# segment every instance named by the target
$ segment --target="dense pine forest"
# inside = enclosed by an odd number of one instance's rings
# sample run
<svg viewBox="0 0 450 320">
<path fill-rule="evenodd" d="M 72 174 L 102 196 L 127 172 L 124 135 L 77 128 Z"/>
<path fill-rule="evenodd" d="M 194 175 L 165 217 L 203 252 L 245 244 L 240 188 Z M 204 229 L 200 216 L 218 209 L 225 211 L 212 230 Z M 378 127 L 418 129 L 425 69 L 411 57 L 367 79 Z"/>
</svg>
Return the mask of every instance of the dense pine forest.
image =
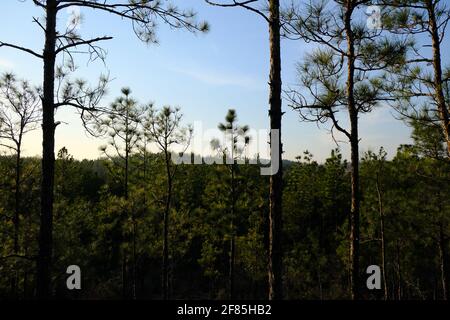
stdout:
<svg viewBox="0 0 450 320">
<path fill-rule="evenodd" d="M 236 10 L 261 20 L 267 28 L 259 31 L 267 37 L 269 51 L 253 53 L 268 56 L 267 77 L 268 103 L 259 111 L 266 116 L 268 159 L 249 151 L 256 141 L 242 111 L 231 106 L 216 126 L 223 138 L 207 140 L 211 153 L 203 155 L 192 149 L 195 133 L 182 107 L 146 102 L 134 93 L 132 84 L 116 92 L 107 91 L 113 80 L 109 73 L 93 79 L 75 78 L 80 55 L 108 66 L 107 51 L 101 45 L 115 36 L 78 29 L 82 17 L 75 12 L 69 24 L 59 21 L 61 11 L 75 8 L 100 12 L 117 24 L 131 24 L 137 45 L 148 44 L 148 50 L 158 50 L 158 25 L 199 42 L 214 26 L 214 21 L 206 21 L 182 1 L 140 1 L 34 0 L 17 2 L 16 6 L 34 6 L 41 14 L 32 18 L 37 27 L 31 31 L 42 36 L 41 48 L 26 48 L 17 35 L 17 43 L 0 41 L 0 51 L 15 51 L 42 63 L 42 83 L 34 83 L 24 74 L 0 70 L 0 299 L 122 299 L 393 300 L 448 300 L 450 293 L 450 79 L 447 26 L 450 19 L 450 2 L 441 0 L 391 1 L 350 0 L 318 1 L 242 0 L 197 0 L 219 12 Z M 319 159 L 307 150 L 292 159 L 285 158 L 283 120 L 294 115 L 300 127 L 308 122 L 317 124 L 317 130 L 327 130 L 336 147 L 327 151 L 327 159 Z M 384 147 L 363 149 L 362 120 L 376 110 L 387 109 L 400 126 L 409 127 L 411 143 L 399 144 L 395 154 L 388 154 Z M 98 155 L 83 160 L 69 147 L 56 148 L 55 137 L 65 120 L 58 118 L 57 110 L 76 109 L 85 134 L 98 143 Z M 291 68 L 296 70 L 296 84 L 284 83 L 281 63 L 284 43 L 296 43 L 309 49 Z M 36 158 L 24 153 L 24 140 L 42 131 L 42 155 Z M 80 275 L 79 283 L 69 279 L 73 273 Z M 370 285 L 375 266 L 375 289 Z M 271 171 L 263 175 L 270 159 Z M 126 48 L 124 56 L 134 49 Z"/>
</svg>

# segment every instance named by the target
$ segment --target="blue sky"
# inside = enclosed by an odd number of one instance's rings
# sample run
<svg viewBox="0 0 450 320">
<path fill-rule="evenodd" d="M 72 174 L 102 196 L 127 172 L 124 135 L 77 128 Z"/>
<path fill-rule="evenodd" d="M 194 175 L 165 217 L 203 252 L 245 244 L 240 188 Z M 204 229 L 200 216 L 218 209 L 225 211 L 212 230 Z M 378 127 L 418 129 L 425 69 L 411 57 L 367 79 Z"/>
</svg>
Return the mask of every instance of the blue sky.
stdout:
<svg viewBox="0 0 450 320">
<path fill-rule="evenodd" d="M 90 10 L 82 10 L 83 19 L 80 31 L 84 37 L 110 35 L 115 38 L 102 46 L 108 51 L 106 63 L 108 71 L 113 79 L 103 103 L 107 103 L 120 94 L 120 87 L 128 86 L 132 89 L 134 97 L 143 103 L 153 101 L 157 106 L 170 105 L 181 107 L 187 123 L 202 121 L 204 128 L 215 128 L 223 119 L 228 109 L 233 108 L 237 110 L 240 123 L 256 129 L 266 129 L 269 123 L 268 114 L 268 93 L 269 53 L 267 25 L 259 17 L 244 10 L 215 8 L 208 6 L 201 0 L 178 1 L 184 6 L 194 8 L 198 13 L 199 18 L 210 23 L 211 29 L 210 33 L 194 35 L 185 31 L 173 30 L 161 24 L 158 30 L 159 45 L 145 45 L 134 36 L 130 24 L 126 21 Z M 320 161 L 326 158 L 335 145 L 325 127 L 319 128 L 314 124 L 300 122 L 297 114 L 289 109 L 285 103 L 282 133 L 286 159 L 293 159 L 307 149 Z M 43 14 L 29 1 L 5 0 L 0 15 L 2 25 L 0 36 L 1 41 L 16 43 L 41 51 L 43 43 L 42 33 L 31 17 Z M 361 118 L 361 145 L 363 151 L 384 146 L 391 156 L 399 144 L 409 143 L 410 130 L 401 122 L 394 119 L 390 108 L 381 108 Z M 59 110 L 56 118 L 64 123 L 57 128 L 56 150 L 64 146 L 77 158 L 97 158 L 100 154 L 97 147 L 105 142 L 89 137 L 85 133 L 78 118 L 71 109 Z M 28 79 L 37 84 L 41 83 L 42 65 L 38 59 L 9 49 L 0 48 L 0 72 L 13 71 L 20 77 Z M 300 41 L 283 41 L 282 47 L 283 69 L 283 80 L 285 88 L 296 83 L 295 63 L 311 48 Z M 99 74 L 106 71 L 105 66 L 98 62 L 88 64 L 83 56 L 76 61 L 79 67 L 77 75 L 95 83 Z M 39 129 L 25 138 L 25 155 L 38 155 L 41 151 Z M 69 14 L 62 12 L 59 22 L 63 26 Z M 343 153 L 348 156 L 348 144 L 341 143 Z"/>
</svg>

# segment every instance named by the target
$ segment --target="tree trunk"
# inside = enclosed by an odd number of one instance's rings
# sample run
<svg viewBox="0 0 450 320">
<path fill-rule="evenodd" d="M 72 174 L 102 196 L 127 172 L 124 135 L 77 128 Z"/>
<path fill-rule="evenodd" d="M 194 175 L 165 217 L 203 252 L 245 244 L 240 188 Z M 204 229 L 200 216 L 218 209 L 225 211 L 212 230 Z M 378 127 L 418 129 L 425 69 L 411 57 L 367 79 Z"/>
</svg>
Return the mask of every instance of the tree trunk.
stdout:
<svg viewBox="0 0 450 320">
<path fill-rule="evenodd" d="M 230 248 L 229 269 L 229 299 L 231 300 L 235 299 L 235 288 L 234 290 L 235 284 L 235 256 L 235 238 L 234 233 L 231 237 L 230 244 Z"/>
<path fill-rule="evenodd" d="M 360 299 L 360 273 L 359 268 L 360 246 L 359 214 L 360 210 L 359 179 L 359 155 L 358 151 L 359 147 L 358 140 L 353 135 L 351 143 L 351 211 L 350 215 L 351 221 L 350 249 L 351 265 L 351 295 L 353 300 L 356 300 Z M 357 122 L 357 120 L 352 120 L 352 122 Z"/>
<path fill-rule="evenodd" d="M 169 257 L 169 238 L 168 240 L 169 232 L 169 217 L 170 205 L 172 193 L 172 176 L 170 170 L 169 154 L 165 149 L 165 156 L 166 168 L 168 183 L 167 187 L 168 187 L 165 207 L 163 221 L 164 226 L 163 235 L 163 268 L 162 291 L 164 301 L 169 299 Z"/>
<path fill-rule="evenodd" d="M 123 252 L 122 261 L 122 270 L 121 274 L 122 286 L 122 295 L 124 299 L 126 298 L 128 294 L 127 293 L 127 258 L 125 252 Z"/>
<path fill-rule="evenodd" d="M 20 249 L 19 246 L 20 219 L 20 200 L 21 168 L 21 145 L 22 135 L 20 134 L 18 141 L 15 168 L 15 209 L 13 222 L 14 226 L 14 254 L 18 254 Z"/>
<path fill-rule="evenodd" d="M 46 28 L 45 37 L 44 60 L 43 99 L 42 121 L 43 139 L 42 175 L 41 188 L 41 210 L 40 221 L 39 244 L 39 253 L 37 263 L 37 296 L 44 299 L 51 297 L 51 278 L 53 230 L 53 210 L 55 158 L 54 151 L 55 140 L 54 103 L 54 79 L 56 54 L 55 50 L 56 40 L 56 26 L 57 4 L 57 0 L 48 0 L 46 11 Z"/>
<path fill-rule="evenodd" d="M 449 287 L 448 286 L 448 269 L 447 271 L 448 266 L 447 251 L 446 253 L 447 243 L 446 238 L 444 232 L 443 224 L 442 221 L 439 225 L 439 243 L 438 248 L 439 246 L 440 262 L 441 280 L 443 296 L 443 300 L 448 300 Z"/>
<path fill-rule="evenodd" d="M 435 4 L 431 3 L 434 1 L 427 1 L 427 6 L 429 18 L 429 23 L 432 40 L 433 61 L 434 77 L 434 81 L 435 97 L 442 126 L 447 145 L 447 153 L 450 157 L 450 130 L 449 111 L 446 104 L 443 88 L 442 75 L 442 65 L 441 58 L 440 39 L 435 10 Z"/>
<path fill-rule="evenodd" d="M 20 201 L 21 165 L 21 145 L 22 139 L 23 127 L 22 125 L 21 131 L 18 138 L 16 158 L 15 169 L 15 203 L 13 220 L 14 230 L 14 254 L 18 255 L 20 250 L 19 242 L 20 224 Z M 17 267 L 17 262 L 15 262 L 15 274 L 12 281 L 12 296 L 16 297 L 18 286 L 18 280 L 19 282 Z"/>
<path fill-rule="evenodd" d="M 137 299 L 136 284 L 137 279 L 136 254 L 136 236 L 137 228 L 134 213 L 132 213 L 132 225 L 133 229 L 132 234 L 133 239 L 132 240 L 132 247 L 133 263 L 132 268 L 133 266 L 132 277 L 132 281 L 133 279 L 132 286 L 132 295 L 133 299 Z"/>
<path fill-rule="evenodd" d="M 282 106 L 281 93 L 282 87 L 281 72 L 280 25 L 280 4 L 279 0 L 270 0 L 269 3 L 270 20 L 269 24 L 270 42 L 270 97 L 269 101 L 270 107 L 269 113 L 271 134 L 270 141 L 271 144 L 278 144 L 280 152 L 276 155 L 271 155 L 271 159 L 277 159 L 279 166 L 278 171 L 270 176 L 270 199 L 269 222 L 269 255 L 268 270 L 269 292 L 269 300 L 283 299 L 282 270 L 282 261 L 283 257 L 282 246 L 282 164 L 281 125 L 282 113 Z M 278 136 L 275 140 L 273 130 L 278 130 Z"/>
<path fill-rule="evenodd" d="M 124 186 L 124 191 L 126 203 L 126 212 L 125 216 L 128 218 L 129 212 L 129 207 L 128 203 L 129 197 L 129 166 L 130 148 L 129 125 L 129 110 L 127 107 L 126 111 L 125 146 L 125 163 Z M 131 291 L 132 299 L 136 299 L 136 234 L 135 236 L 136 229 L 136 225 L 134 213 L 132 211 L 131 215 L 132 227 L 132 258 L 131 287 Z M 126 285 L 123 286 L 126 287 Z"/>
<path fill-rule="evenodd" d="M 229 299 L 232 300 L 234 299 L 235 275 L 235 216 L 235 184 L 234 177 L 235 179 L 234 162 L 234 138 L 232 134 L 232 155 L 233 163 L 231 166 L 231 199 L 232 203 L 231 208 L 231 221 L 230 225 L 231 233 L 230 243 L 229 266 Z"/>
<path fill-rule="evenodd" d="M 347 51 L 348 57 L 347 73 L 348 71 L 346 89 L 351 129 L 350 135 L 351 153 L 351 206 L 350 219 L 351 223 L 350 227 L 351 231 L 350 238 L 350 257 L 351 261 L 350 265 L 351 271 L 351 296 L 354 301 L 360 299 L 359 250 L 360 235 L 359 224 L 360 206 L 359 151 L 358 124 L 358 114 L 357 107 L 355 103 L 354 92 L 355 54 L 354 43 L 354 36 L 351 24 L 351 20 L 354 8 L 353 1 L 348 1 L 345 16 L 345 30 L 347 41 Z"/>
<path fill-rule="evenodd" d="M 388 286 L 387 282 L 386 261 L 386 246 L 385 233 L 384 216 L 384 212 L 382 192 L 379 179 L 379 175 L 377 172 L 377 179 L 376 186 L 378 197 L 379 206 L 380 224 L 381 246 L 381 255 L 382 267 L 382 271 L 384 290 L 384 300 L 388 300 Z"/>
<path fill-rule="evenodd" d="M 31 215 L 30 210 L 25 210 L 26 215 L 25 216 L 26 220 L 26 224 L 24 236 L 23 247 L 24 255 L 27 256 L 29 255 L 29 250 L 30 244 L 32 240 L 32 219 Z M 26 300 L 32 296 L 32 293 L 29 293 L 29 280 L 28 282 L 29 277 L 28 270 L 25 270 L 24 274 L 23 287 L 23 296 Z"/>
<path fill-rule="evenodd" d="M 129 111 L 127 106 L 126 110 L 125 137 L 125 169 L 124 182 L 124 186 L 125 200 L 129 201 L 128 200 L 129 196 L 128 186 L 129 174 L 129 161 L 130 147 L 129 126 L 128 121 L 129 123 Z"/>
<path fill-rule="evenodd" d="M 399 302 L 402 298 L 402 276 L 401 263 L 400 248 L 400 244 L 398 239 L 396 244 L 397 250 L 397 282 L 397 300 L 399 300 Z"/>
</svg>

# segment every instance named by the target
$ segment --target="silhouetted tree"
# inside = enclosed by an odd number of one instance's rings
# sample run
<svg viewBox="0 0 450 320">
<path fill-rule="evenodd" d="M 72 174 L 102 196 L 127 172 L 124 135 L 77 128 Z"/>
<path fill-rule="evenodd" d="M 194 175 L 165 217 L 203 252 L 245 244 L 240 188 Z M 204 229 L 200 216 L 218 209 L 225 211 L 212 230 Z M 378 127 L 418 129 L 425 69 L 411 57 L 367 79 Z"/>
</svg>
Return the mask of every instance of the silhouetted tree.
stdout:
<svg viewBox="0 0 450 320">
<path fill-rule="evenodd" d="M 20 250 L 19 241 L 19 230 L 21 209 L 20 206 L 21 197 L 20 192 L 21 187 L 22 151 L 22 147 L 24 135 L 31 131 L 35 130 L 40 119 L 40 109 L 41 105 L 38 90 L 34 88 L 26 81 L 20 81 L 12 74 L 6 73 L 0 80 L 0 136 L 1 146 L 8 148 L 15 153 L 15 200 L 14 219 L 13 217 L 15 231 L 14 238 L 14 253 L 18 254 Z"/>
<path fill-rule="evenodd" d="M 224 141 L 225 145 L 220 145 L 220 140 L 215 139 L 210 142 L 214 150 L 219 150 L 229 166 L 231 179 L 230 184 L 231 211 L 230 216 L 230 240 L 229 263 L 228 287 L 230 300 L 235 299 L 235 258 L 236 246 L 235 242 L 237 225 L 236 227 L 236 210 L 235 210 L 237 198 L 235 177 L 237 173 L 237 165 L 236 161 L 240 160 L 245 162 L 245 158 L 241 159 L 246 147 L 250 141 L 250 137 L 245 134 L 248 132 L 248 126 L 239 126 L 236 124 L 237 120 L 237 115 L 235 109 L 230 109 L 225 118 L 225 123 L 220 123 L 218 127 L 220 131 L 224 132 L 225 139 L 231 141 Z"/>
<path fill-rule="evenodd" d="M 445 185 L 448 185 L 448 151 L 445 146 L 447 141 L 441 126 L 431 120 L 437 118 L 436 111 L 434 113 L 427 110 L 422 110 L 418 117 L 409 121 L 414 131 L 411 136 L 414 142 L 414 151 L 425 159 L 434 169 L 432 175 L 428 170 L 427 166 L 418 167 L 417 173 L 422 179 L 431 181 L 430 185 L 432 192 L 430 196 L 433 196 L 436 209 L 430 220 L 433 220 L 433 235 L 438 248 L 439 256 L 440 281 L 442 289 L 442 296 L 443 300 L 448 300 L 449 290 L 449 263 L 448 250 L 449 239 L 448 232 L 449 218 L 445 211 L 448 202 Z"/>
<path fill-rule="evenodd" d="M 22 162 L 22 148 L 24 135 L 29 132 L 36 129 L 41 116 L 41 103 L 38 90 L 30 85 L 29 82 L 17 80 L 13 74 L 7 73 L 0 79 L 0 146 L 5 147 L 14 153 L 15 160 L 14 207 L 13 221 L 14 229 L 14 255 L 20 255 L 20 245 L 19 241 L 20 231 L 21 214 L 23 214 L 21 206 Z M 16 292 L 18 278 L 15 276 L 12 284 L 13 294 Z"/>
<path fill-rule="evenodd" d="M 166 106 L 158 111 L 151 105 L 144 121 L 144 133 L 150 141 L 154 143 L 163 156 L 167 186 L 163 216 L 163 232 L 162 277 L 162 295 L 165 300 L 170 299 L 169 284 L 169 267 L 170 263 L 169 258 L 170 247 L 169 242 L 170 214 L 173 191 L 173 183 L 177 169 L 177 166 L 172 163 L 171 156 L 172 148 L 177 145 L 182 149 L 180 153 L 183 154 L 189 146 L 192 133 L 191 127 L 183 127 L 181 122 L 182 116 L 179 108 L 173 108 Z"/>
<path fill-rule="evenodd" d="M 384 188 L 382 179 L 383 175 L 384 166 L 386 165 L 386 159 L 387 153 L 382 146 L 377 154 L 371 151 L 367 152 L 364 160 L 370 163 L 374 164 L 373 172 L 375 177 L 375 184 L 376 194 L 378 205 L 379 223 L 380 245 L 381 267 L 383 282 L 383 286 L 384 300 L 388 300 L 389 296 L 389 286 L 387 280 L 387 257 L 386 252 L 387 244 L 386 237 L 385 216 L 384 193 Z"/>
<path fill-rule="evenodd" d="M 91 59 L 104 58 L 105 52 L 97 43 L 113 38 L 109 36 L 104 36 L 87 39 L 78 34 L 74 25 L 70 25 L 63 31 L 57 31 L 57 19 L 61 12 L 70 8 L 81 8 L 101 11 L 132 22 L 134 31 L 139 39 L 147 43 L 156 42 L 155 28 L 158 19 L 175 28 L 183 28 L 193 31 L 207 31 L 208 27 L 206 23 L 196 23 L 195 18 L 195 13 L 189 10 L 182 10 L 166 1 L 165 2 L 148 0 L 138 1 L 131 0 L 125 1 L 112 1 L 108 2 L 80 0 L 33 0 L 33 4 L 45 13 L 44 22 L 35 17 L 34 20 L 45 33 L 45 45 L 42 53 L 20 45 L 0 41 L 0 46 L 15 49 L 29 54 L 42 60 L 44 64 L 42 101 L 43 105 L 43 140 L 41 204 L 41 220 L 39 242 L 40 249 L 37 266 L 37 295 L 41 298 L 51 297 L 52 235 L 55 157 L 54 152 L 56 122 L 54 121 L 55 110 L 63 106 L 72 106 L 78 109 L 84 119 L 88 113 L 95 111 L 101 97 L 104 92 L 104 80 L 99 87 L 93 89 L 79 86 L 76 91 L 69 91 L 62 101 L 57 102 L 55 98 L 55 75 L 57 59 L 63 55 L 71 59 L 74 54 L 83 50 L 91 55 Z"/>
<path fill-rule="evenodd" d="M 397 98 L 395 105 L 406 117 L 420 118 L 420 111 L 417 107 L 424 107 L 434 112 L 436 117 L 429 119 L 440 124 L 447 144 L 447 153 L 450 158 L 450 109 L 446 93 L 450 80 L 450 68 L 444 68 L 442 57 L 442 45 L 450 18 L 450 7 L 441 0 L 381 0 L 373 2 L 384 6 L 383 27 L 392 33 L 403 37 L 408 49 L 403 59 L 398 61 L 400 65 L 386 76 L 391 80 L 386 90 Z"/>
<path fill-rule="evenodd" d="M 282 194 L 283 188 L 282 179 L 283 175 L 282 160 L 281 123 L 283 114 L 282 107 L 281 48 L 281 35 L 280 4 L 280 0 L 237 0 L 221 2 L 209 0 L 204 0 L 209 4 L 222 7 L 239 7 L 244 8 L 262 17 L 269 27 L 270 67 L 269 85 L 270 87 L 269 107 L 270 127 L 271 131 L 270 135 L 271 155 L 272 166 L 277 167 L 270 177 L 270 189 L 269 232 L 268 267 L 268 277 L 269 291 L 268 296 L 271 300 L 283 298 L 283 292 L 282 275 L 283 271 L 282 264 L 283 257 L 282 244 Z M 262 4 L 267 5 L 267 8 L 257 8 L 256 4 Z"/>
<path fill-rule="evenodd" d="M 117 98 L 111 105 L 111 109 L 99 122 L 97 126 L 97 131 L 101 134 L 107 134 L 109 137 L 109 149 L 112 149 L 113 154 L 108 150 L 108 146 L 102 146 L 100 151 L 111 160 L 116 170 L 119 169 L 120 180 L 122 181 L 123 195 L 125 199 L 125 217 L 131 214 L 132 232 L 132 297 L 136 299 L 136 218 L 134 212 L 129 213 L 129 189 L 130 159 L 133 153 L 137 151 L 139 141 L 142 137 L 141 130 L 142 125 L 141 119 L 145 112 L 146 107 L 140 107 L 136 101 L 130 97 L 131 91 L 129 88 L 123 88 L 121 97 Z M 123 270 L 126 270 L 126 254 L 124 251 L 123 256 Z M 126 297 L 126 282 L 123 280 L 123 293 Z"/>
<path fill-rule="evenodd" d="M 381 81 L 373 74 L 386 68 L 389 63 L 394 61 L 404 52 L 401 44 L 390 42 L 383 38 L 378 40 L 380 30 L 369 30 L 364 19 L 362 21 L 357 19 L 358 9 L 363 5 L 369 5 L 371 1 L 361 1 L 347 0 L 330 2 L 316 1 L 300 6 L 293 5 L 284 15 L 284 29 L 286 37 L 294 39 L 301 39 L 321 45 L 312 52 L 306 55 L 304 62 L 298 65 L 298 74 L 302 88 L 306 90 L 306 94 L 296 90 L 288 91 L 288 97 L 294 110 L 298 110 L 304 120 L 323 123 L 331 120 L 332 132 L 336 129 L 348 139 L 351 149 L 351 177 L 350 248 L 351 295 L 353 299 L 360 299 L 360 268 L 359 264 L 360 252 L 360 211 L 359 140 L 358 120 L 361 114 L 369 112 L 380 102 L 388 99 L 381 89 Z M 346 129 L 337 114 L 343 110 L 347 112 L 350 128 Z"/>
</svg>

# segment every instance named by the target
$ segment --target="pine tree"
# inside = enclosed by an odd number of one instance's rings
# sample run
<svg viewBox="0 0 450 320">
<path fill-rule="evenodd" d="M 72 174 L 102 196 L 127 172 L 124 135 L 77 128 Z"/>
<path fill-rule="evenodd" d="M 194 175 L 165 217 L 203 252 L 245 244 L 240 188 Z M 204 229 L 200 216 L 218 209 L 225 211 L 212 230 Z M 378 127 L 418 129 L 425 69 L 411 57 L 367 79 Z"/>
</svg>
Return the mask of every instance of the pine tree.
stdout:
<svg viewBox="0 0 450 320">
<path fill-rule="evenodd" d="M 139 143 L 142 138 L 141 127 L 142 127 L 141 118 L 146 111 L 146 107 L 140 107 L 137 101 L 130 97 L 132 91 L 128 88 L 123 88 L 121 97 L 117 98 L 111 105 L 111 110 L 97 122 L 96 128 L 100 135 L 109 134 L 109 146 L 102 146 L 101 150 L 112 162 L 116 170 L 119 169 L 119 173 L 125 202 L 125 218 L 131 215 L 132 233 L 132 297 L 136 300 L 136 225 L 137 225 L 135 213 L 129 211 L 129 191 L 130 169 L 130 162 L 133 155 L 137 150 Z M 124 274 L 123 279 L 125 279 L 126 268 L 127 264 L 127 255 L 125 251 L 123 254 L 123 266 Z M 127 296 L 126 282 L 123 281 L 123 296 Z M 112 148 L 113 154 L 108 150 Z"/>
<path fill-rule="evenodd" d="M 193 31 L 208 31 L 208 26 L 204 23 L 197 23 L 193 12 L 189 10 L 182 10 L 170 4 L 159 1 L 144 0 L 138 2 L 130 0 L 125 3 L 119 1 L 107 2 L 76 0 L 72 1 L 50 0 L 36 0 L 32 3 L 45 13 L 43 22 L 37 18 L 33 19 L 45 33 L 45 43 L 42 53 L 32 49 L 12 43 L 0 42 L 0 47 L 10 48 L 24 52 L 42 60 L 44 65 L 42 90 L 43 116 L 42 128 L 43 132 L 41 219 L 39 242 L 40 251 L 37 266 L 37 296 L 41 298 L 47 298 L 51 296 L 51 282 L 53 215 L 55 157 L 54 152 L 56 123 L 55 122 L 55 110 L 63 106 L 71 106 L 77 108 L 84 118 L 88 114 L 95 111 L 106 86 L 106 81 L 101 81 L 100 85 L 93 89 L 82 87 L 74 91 L 69 91 L 72 95 L 66 95 L 62 101 L 57 101 L 55 94 L 57 87 L 55 85 L 57 59 L 65 55 L 70 61 L 75 54 L 83 50 L 91 55 L 91 59 L 104 59 L 105 52 L 97 43 L 112 39 L 109 35 L 87 39 L 78 34 L 74 26 L 68 26 L 65 31 L 57 31 L 57 19 L 64 10 L 71 8 L 81 8 L 98 10 L 129 21 L 133 24 L 133 29 L 140 40 L 149 43 L 156 41 L 155 28 L 156 21 L 160 20 L 174 28 L 181 28 Z"/>
<path fill-rule="evenodd" d="M 228 287 L 230 300 L 235 299 L 235 278 L 236 232 L 237 227 L 236 224 L 236 203 L 237 199 L 236 186 L 236 176 L 238 173 L 238 167 L 236 161 L 241 160 L 246 161 L 242 157 L 246 147 L 250 141 L 250 137 L 246 135 L 247 131 L 249 130 L 248 126 L 239 126 L 236 124 L 237 120 L 237 115 L 235 109 L 230 109 L 225 118 L 225 123 L 220 123 L 218 126 L 219 130 L 225 134 L 225 139 L 230 141 L 221 146 L 219 140 L 213 140 L 211 143 L 216 150 L 220 150 L 221 155 L 225 158 L 229 168 L 231 178 L 230 185 L 231 210 L 230 215 L 230 241 L 229 264 L 229 272 Z M 242 139 L 244 141 L 238 141 Z"/>
<path fill-rule="evenodd" d="M 371 111 L 379 102 L 387 99 L 381 88 L 381 80 L 373 74 L 384 69 L 403 52 L 403 44 L 390 42 L 384 38 L 380 38 L 379 30 L 368 30 L 365 20 L 358 20 L 357 15 L 363 5 L 370 4 L 370 1 L 360 1 L 348 0 L 330 2 L 314 1 L 299 8 L 294 5 L 283 14 L 285 37 L 293 39 L 300 39 L 320 45 L 311 53 L 307 54 L 303 62 L 298 65 L 298 75 L 301 88 L 307 93 L 294 89 L 288 92 L 291 107 L 299 112 L 303 120 L 321 123 L 331 122 L 332 133 L 336 130 L 345 136 L 351 147 L 351 200 L 350 219 L 351 295 L 352 299 L 359 299 L 361 286 L 359 261 L 360 255 L 360 208 L 361 196 L 359 172 L 359 127 L 358 123 L 360 115 Z M 343 111 L 347 113 L 349 128 L 345 128 L 338 113 Z"/>
<path fill-rule="evenodd" d="M 446 93 L 450 80 L 450 69 L 444 67 L 442 59 L 442 45 L 450 17 L 450 7 L 441 0 L 416 0 L 412 1 L 400 0 L 393 1 L 385 0 L 375 1 L 384 7 L 383 27 L 395 35 L 403 36 L 403 41 L 408 44 L 404 58 L 398 61 L 398 66 L 387 75 L 391 82 L 387 89 L 398 101 L 395 105 L 401 113 L 409 118 L 419 118 L 421 111 L 417 107 L 422 107 L 425 100 L 424 107 L 430 109 L 431 104 L 437 111 L 436 116 L 433 121 L 440 123 L 447 145 L 447 152 L 450 157 L 450 109 Z M 425 48 L 432 47 L 431 52 Z"/>
<path fill-rule="evenodd" d="M 144 122 L 144 134 L 148 140 L 154 144 L 163 155 L 164 164 L 167 187 L 165 194 L 163 217 L 163 226 L 162 281 L 162 296 L 165 301 L 170 298 L 169 274 L 170 256 L 170 250 L 169 237 L 171 204 L 173 195 L 173 184 L 178 166 L 172 164 L 171 153 L 176 151 L 171 149 L 175 146 L 181 147 L 180 154 L 184 154 L 190 144 L 192 133 L 192 128 L 182 126 L 182 115 L 179 108 L 173 108 L 169 106 L 165 106 L 159 111 L 150 106 Z"/>
<path fill-rule="evenodd" d="M 0 146 L 5 147 L 14 153 L 15 158 L 14 209 L 13 219 L 14 229 L 14 255 L 19 256 L 21 249 L 19 241 L 20 235 L 21 215 L 24 213 L 21 207 L 22 199 L 21 190 L 23 179 L 23 165 L 22 152 L 24 135 L 38 128 L 37 125 L 40 120 L 41 104 L 39 97 L 39 90 L 33 87 L 26 81 L 16 79 L 15 75 L 7 73 L 0 79 Z M 17 272 L 12 284 L 13 297 L 16 295 L 18 279 Z"/>
<path fill-rule="evenodd" d="M 282 107 L 282 88 L 281 65 L 281 31 L 280 8 L 280 0 L 235 0 L 224 3 L 218 3 L 217 1 L 205 0 L 209 4 L 222 7 L 241 7 L 263 18 L 268 25 L 269 29 L 270 66 L 269 85 L 270 89 L 269 98 L 270 138 L 271 154 L 271 159 L 272 167 L 276 166 L 277 170 L 273 169 L 270 176 L 269 207 L 269 215 L 268 219 L 269 225 L 268 271 L 268 285 L 269 289 L 268 296 L 270 300 L 278 300 L 283 298 L 283 285 L 282 281 L 283 271 L 282 262 L 283 258 L 282 241 L 282 209 L 283 175 L 282 156 L 283 150 L 281 141 Z M 268 8 L 261 9 L 254 5 L 261 4 L 267 5 Z"/>
</svg>

